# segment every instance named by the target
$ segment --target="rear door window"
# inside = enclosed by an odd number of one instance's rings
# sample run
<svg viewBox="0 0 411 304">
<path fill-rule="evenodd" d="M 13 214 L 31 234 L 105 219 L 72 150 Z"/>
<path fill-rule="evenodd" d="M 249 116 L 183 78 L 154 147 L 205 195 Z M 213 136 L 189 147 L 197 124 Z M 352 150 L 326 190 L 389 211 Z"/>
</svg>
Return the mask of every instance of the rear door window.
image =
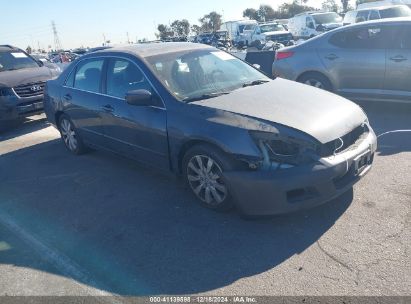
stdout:
<svg viewBox="0 0 411 304">
<path fill-rule="evenodd" d="M 355 22 L 358 23 L 363 22 L 368 20 L 369 14 L 369 10 L 364 10 L 366 11 L 359 11 L 357 14 Z"/>
<path fill-rule="evenodd" d="M 73 87 L 81 90 L 98 93 L 101 89 L 101 79 L 103 68 L 104 63 L 104 59 L 91 59 L 79 64 L 74 79 L 74 83 Z"/>
<path fill-rule="evenodd" d="M 329 42 L 334 45 L 342 48 L 355 49 L 379 49 L 396 48 L 399 43 L 399 39 L 400 27 L 392 26 L 379 27 L 377 26 L 373 26 L 369 27 L 363 27 L 353 30 L 344 31 L 336 33 L 330 38 Z"/>
<path fill-rule="evenodd" d="M 378 11 L 374 10 L 372 10 L 369 15 L 369 20 L 376 20 L 380 19 L 380 16 Z"/>
<path fill-rule="evenodd" d="M 127 60 L 123 59 L 110 59 L 108 66 L 107 75 L 107 95 L 124 99 L 128 91 L 143 89 L 151 91 L 151 87 L 145 78 L 141 70 L 133 63 Z"/>
</svg>

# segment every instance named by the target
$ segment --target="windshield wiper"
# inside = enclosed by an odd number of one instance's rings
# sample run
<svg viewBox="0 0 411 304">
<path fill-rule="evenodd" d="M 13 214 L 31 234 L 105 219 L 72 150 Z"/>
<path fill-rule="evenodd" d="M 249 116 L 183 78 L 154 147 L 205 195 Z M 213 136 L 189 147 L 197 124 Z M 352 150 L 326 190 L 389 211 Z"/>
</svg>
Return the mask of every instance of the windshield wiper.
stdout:
<svg viewBox="0 0 411 304">
<path fill-rule="evenodd" d="M 256 80 L 251 82 L 245 83 L 243 85 L 244 88 L 247 87 L 259 85 L 269 82 L 269 80 L 265 80 L 261 79 L 262 80 Z"/>
<path fill-rule="evenodd" d="M 219 93 L 214 93 L 204 94 L 200 96 L 190 97 L 184 98 L 182 101 L 186 103 L 188 103 L 201 100 L 209 99 L 217 97 L 224 95 L 230 94 L 230 92 L 217 92 Z"/>
</svg>

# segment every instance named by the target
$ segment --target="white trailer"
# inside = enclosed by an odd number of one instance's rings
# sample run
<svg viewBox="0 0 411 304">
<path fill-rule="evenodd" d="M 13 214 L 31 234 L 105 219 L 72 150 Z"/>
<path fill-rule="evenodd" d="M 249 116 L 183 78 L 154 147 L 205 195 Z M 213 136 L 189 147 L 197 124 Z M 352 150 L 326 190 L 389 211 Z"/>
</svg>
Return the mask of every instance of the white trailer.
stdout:
<svg viewBox="0 0 411 304">
<path fill-rule="evenodd" d="M 230 40 L 236 43 L 239 41 L 240 37 L 243 32 L 245 26 L 248 25 L 253 24 L 257 25 L 257 21 L 253 20 L 239 20 L 237 21 L 231 21 L 225 22 L 221 25 L 220 30 L 223 31 L 227 31 L 229 36 Z"/>
</svg>

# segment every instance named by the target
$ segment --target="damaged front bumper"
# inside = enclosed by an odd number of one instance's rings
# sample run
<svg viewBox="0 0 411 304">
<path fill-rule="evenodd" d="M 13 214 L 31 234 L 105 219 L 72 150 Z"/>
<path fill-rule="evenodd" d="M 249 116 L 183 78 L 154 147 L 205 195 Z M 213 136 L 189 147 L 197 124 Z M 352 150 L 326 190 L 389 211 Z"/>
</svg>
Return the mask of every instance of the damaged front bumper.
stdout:
<svg viewBox="0 0 411 304">
<path fill-rule="evenodd" d="M 224 173 L 225 178 L 228 182 L 231 193 L 242 213 L 253 216 L 283 214 L 314 207 L 328 202 L 344 193 L 370 171 L 377 146 L 377 139 L 372 130 L 361 142 L 340 154 L 321 159 L 314 163 L 286 169 L 263 171 L 233 171 Z"/>
</svg>

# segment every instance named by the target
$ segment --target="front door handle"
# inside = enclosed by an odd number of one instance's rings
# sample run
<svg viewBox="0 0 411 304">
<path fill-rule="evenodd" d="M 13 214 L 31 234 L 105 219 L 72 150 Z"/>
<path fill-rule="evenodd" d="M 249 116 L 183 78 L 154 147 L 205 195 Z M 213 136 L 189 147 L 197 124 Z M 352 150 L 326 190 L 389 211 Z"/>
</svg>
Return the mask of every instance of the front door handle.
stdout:
<svg viewBox="0 0 411 304">
<path fill-rule="evenodd" d="M 337 55 L 333 54 L 330 54 L 324 57 L 327 59 L 330 60 L 335 60 L 339 58 Z"/>
<path fill-rule="evenodd" d="M 63 99 L 64 97 L 64 100 L 68 101 L 72 100 L 72 96 L 69 94 L 65 94 L 67 95 L 64 95 Z"/>
<path fill-rule="evenodd" d="M 110 112 L 110 113 L 114 111 L 114 108 L 109 104 L 102 107 L 102 109 L 106 112 Z"/>
<path fill-rule="evenodd" d="M 398 56 L 391 57 L 390 60 L 396 62 L 401 62 L 409 60 L 405 57 L 401 55 L 396 55 Z"/>
</svg>

